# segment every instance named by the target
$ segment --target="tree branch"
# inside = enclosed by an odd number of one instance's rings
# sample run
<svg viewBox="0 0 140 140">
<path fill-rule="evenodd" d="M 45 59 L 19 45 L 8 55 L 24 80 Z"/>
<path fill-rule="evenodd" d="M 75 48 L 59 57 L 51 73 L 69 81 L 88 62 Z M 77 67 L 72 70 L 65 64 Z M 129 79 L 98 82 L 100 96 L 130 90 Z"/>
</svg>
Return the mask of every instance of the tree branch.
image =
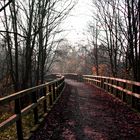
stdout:
<svg viewBox="0 0 140 140">
<path fill-rule="evenodd" d="M 15 32 L 7 31 L 0 30 L 1 33 L 8 33 L 15 34 Z M 20 34 L 16 32 L 16 34 L 20 36 L 20 37 L 27 38 L 27 37 Z"/>
<path fill-rule="evenodd" d="M 0 12 L 6 8 L 12 1 L 13 0 L 8 0 L 10 1 L 6 3 L 0 10 Z"/>
</svg>

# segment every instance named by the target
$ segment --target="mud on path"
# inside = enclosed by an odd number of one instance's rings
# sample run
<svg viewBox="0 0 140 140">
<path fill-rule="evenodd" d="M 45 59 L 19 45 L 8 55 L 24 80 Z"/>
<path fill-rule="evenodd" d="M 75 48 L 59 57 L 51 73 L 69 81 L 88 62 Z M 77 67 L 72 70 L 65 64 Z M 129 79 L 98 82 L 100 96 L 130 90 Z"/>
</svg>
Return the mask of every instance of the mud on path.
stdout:
<svg viewBox="0 0 140 140">
<path fill-rule="evenodd" d="M 123 103 L 117 99 L 112 96 L 93 86 L 88 85 L 70 80 L 66 80 L 66 88 L 63 93 L 61 98 L 46 118 L 46 122 L 42 128 L 33 136 L 32 140 L 140 140 L 140 114 L 136 113 Z"/>
</svg>

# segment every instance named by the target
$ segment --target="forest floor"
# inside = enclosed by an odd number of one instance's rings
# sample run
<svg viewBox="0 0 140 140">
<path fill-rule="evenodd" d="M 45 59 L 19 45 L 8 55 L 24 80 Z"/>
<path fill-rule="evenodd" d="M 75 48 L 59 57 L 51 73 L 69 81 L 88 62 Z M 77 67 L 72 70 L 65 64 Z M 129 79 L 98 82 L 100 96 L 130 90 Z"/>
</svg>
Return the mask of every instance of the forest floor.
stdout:
<svg viewBox="0 0 140 140">
<path fill-rule="evenodd" d="M 140 140 L 140 114 L 134 111 L 128 106 L 124 103 L 109 94 L 106 93 L 102 90 L 96 87 L 86 84 L 70 80 L 66 80 L 66 87 L 61 97 L 58 102 L 50 112 L 47 117 L 45 123 L 41 129 L 37 132 L 35 134 L 32 138 L 32 140 Z"/>
</svg>

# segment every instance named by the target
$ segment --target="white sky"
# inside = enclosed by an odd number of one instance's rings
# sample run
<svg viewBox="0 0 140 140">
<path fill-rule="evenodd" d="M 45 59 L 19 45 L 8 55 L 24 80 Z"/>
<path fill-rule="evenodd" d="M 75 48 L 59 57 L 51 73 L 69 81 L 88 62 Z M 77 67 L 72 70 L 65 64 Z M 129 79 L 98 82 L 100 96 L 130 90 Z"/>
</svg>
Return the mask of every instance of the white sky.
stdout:
<svg viewBox="0 0 140 140">
<path fill-rule="evenodd" d="M 61 37 L 64 38 L 65 38 L 71 42 L 73 44 L 81 43 L 82 44 L 86 42 L 87 40 L 86 31 L 87 33 L 88 24 L 92 18 L 92 9 L 91 4 L 92 6 L 92 0 L 78 0 L 78 3 L 77 4 L 72 10 L 62 25 L 61 24 L 62 29 L 66 30 L 66 31 L 62 33 Z"/>
<path fill-rule="evenodd" d="M 64 34 L 65 38 L 69 40 L 72 44 L 76 44 L 80 42 L 85 42 L 87 38 L 85 34 L 86 34 L 87 28 L 89 22 L 92 18 L 91 15 L 92 17 L 91 10 L 92 12 L 91 4 L 91 0 L 79 0 L 78 3 L 70 13 L 70 14 L 66 19 L 64 23 L 64 24 L 61 25 L 64 30 L 66 30 Z"/>
</svg>

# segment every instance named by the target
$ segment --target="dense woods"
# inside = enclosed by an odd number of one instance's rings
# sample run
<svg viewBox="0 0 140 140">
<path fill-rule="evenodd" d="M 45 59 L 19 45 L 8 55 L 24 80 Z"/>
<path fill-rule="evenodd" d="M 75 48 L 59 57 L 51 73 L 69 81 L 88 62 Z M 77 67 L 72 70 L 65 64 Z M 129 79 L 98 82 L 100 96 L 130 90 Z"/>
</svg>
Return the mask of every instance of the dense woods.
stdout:
<svg viewBox="0 0 140 140">
<path fill-rule="evenodd" d="M 92 39 L 90 39 L 90 45 L 94 47 L 93 48 L 91 52 L 94 57 L 94 69 L 96 74 L 98 75 L 102 75 L 106 74 L 110 76 L 119 77 L 121 77 L 137 81 L 140 81 L 140 47 L 140 40 L 139 42 L 140 36 L 140 1 L 138 0 L 101 0 L 97 1 L 93 0 L 93 5 L 92 5 L 95 9 L 96 12 L 93 13 L 93 17 L 95 22 L 91 22 L 89 26 L 89 32 L 92 37 Z M 100 73 L 100 68 L 101 66 L 105 68 L 109 68 L 108 74 L 106 73 Z M 100 53 L 103 51 L 103 54 Z"/>
<path fill-rule="evenodd" d="M 55 50 L 57 50 L 57 47 L 61 39 L 55 36 L 63 31 L 59 27 L 59 26 L 69 13 L 75 4 L 75 2 L 70 0 L 63 0 L 65 1 L 57 0 L 27 0 L 15 0 L 9 1 L 5 0 L 0 2 L 1 5 L 0 12 L 1 17 L 0 20 L 1 27 L 0 32 L 0 52 L 1 50 L 0 58 L 1 62 L 0 67 L 0 72 L 1 88 L 4 88 L 4 86 L 11 86 L 14 91 L 18 91 L 29 87 L 44 83 L 44 79 L 45 75 L 49 72 L 52 64 L 55 60 L 56 56 Z"/>
</svg>

